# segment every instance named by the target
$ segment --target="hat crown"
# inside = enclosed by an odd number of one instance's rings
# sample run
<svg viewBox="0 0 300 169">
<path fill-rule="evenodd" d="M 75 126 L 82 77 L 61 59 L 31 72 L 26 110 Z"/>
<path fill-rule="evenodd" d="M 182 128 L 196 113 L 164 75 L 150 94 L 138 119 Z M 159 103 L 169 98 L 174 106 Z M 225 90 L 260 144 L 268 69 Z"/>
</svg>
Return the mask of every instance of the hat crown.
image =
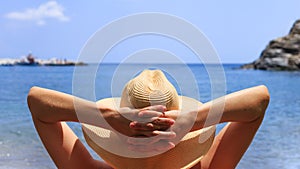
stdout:
<svg viewBox="0 0 300 169">
<path fill-rule="evenodd" d="M 164 105 L 170 110 L 179 109 L 179 98 L 177 92 L 175 88 L 168 80 L 162 71 L 158 70 L 145 70 L 139 74 L 139 75 L 128 82 L 125 86 L 123 90 L 120 106 L 121 107 L 141 108 L 153 105 Z"/>
</svg>

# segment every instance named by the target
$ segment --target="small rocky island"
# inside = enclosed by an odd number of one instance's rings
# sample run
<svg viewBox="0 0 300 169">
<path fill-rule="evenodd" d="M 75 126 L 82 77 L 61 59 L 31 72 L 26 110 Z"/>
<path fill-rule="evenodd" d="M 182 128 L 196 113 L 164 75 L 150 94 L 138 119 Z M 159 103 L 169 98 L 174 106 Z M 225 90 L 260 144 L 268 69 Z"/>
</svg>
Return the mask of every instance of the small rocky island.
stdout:
<svg viewBox="0 0 300 169">
<path fill-rule="evenodd" d="M 242 68 L 247 69 L 271 70 L 295 70 L 299 71 L 300 69 L 300 20 L 297 20 L 293 25 L 288 35 L 283 37 L 278 38 L 274 40 L 270 41 L 266 48 L 263 50 L 259 58 L 253 62 L 242 66 Z"/>
<path fill-rule="evenodd" d="M 77 62 L 69 61 L 65 59 L 57 59 L 55 58 L 47 60 L 37 59 L 30 53 L 29 53 L 26 58 L 18 59 L 0 59 L 0 66 L 72 66 L 79 65 L 79 66 L 88 64 L 81 62 Z"/>
</svg>

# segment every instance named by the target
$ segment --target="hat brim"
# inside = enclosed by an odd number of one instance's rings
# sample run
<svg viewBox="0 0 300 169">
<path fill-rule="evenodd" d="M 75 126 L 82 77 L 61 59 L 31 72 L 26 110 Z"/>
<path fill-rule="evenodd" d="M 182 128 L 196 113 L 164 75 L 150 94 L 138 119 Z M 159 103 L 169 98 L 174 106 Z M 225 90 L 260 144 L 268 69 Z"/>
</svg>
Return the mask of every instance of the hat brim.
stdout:
<svg viewBox="0 0 300 169">
<path fill-rule="evenodd" d="M 201 159 L 207 152 L 211 146 L 213 142 L 215 134 L 215 126 L 212 126 L 191 132 L 185 135 L 177 145 L 172 149 L 163 153 L 159 154 L 151 155 L 141 152 L 132 151 L 128 149 L 128 144 L 120 138 L 117 134 L 110 130 L 86 124 L 82 124 L 82 128 L 84 135 L 85 139 L 88 144 L 102 159 L 115 168 L 120 169 L 128 168 L 133 169 L 162 168 L 166 169 L 189 168 L 198 163 Z M 97 102 L 107 106 L 111 108 L 115 108 L 120 102 L 120 98 L 106 98 Z M 194 99 L 180 95 L 181 105 L 188 105 L 197 104 L 199 107 L 202 103 Z"/>
</svg>

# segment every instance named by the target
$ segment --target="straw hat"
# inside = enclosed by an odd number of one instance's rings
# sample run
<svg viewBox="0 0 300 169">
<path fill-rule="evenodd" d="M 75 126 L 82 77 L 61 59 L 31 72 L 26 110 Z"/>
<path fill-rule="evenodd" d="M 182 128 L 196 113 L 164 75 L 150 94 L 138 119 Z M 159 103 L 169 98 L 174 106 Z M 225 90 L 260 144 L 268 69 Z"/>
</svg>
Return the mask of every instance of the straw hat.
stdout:
<svg viewBox="0 0 300 169">
<path fill-rule="evenodd" d="M 189 168 L 198 163 L 207 152 L 212 144 L 215 132 L 215 126 L 213 126 L 190 132 L 184 136 L 178 144 L 172 149 L 160 154 L 152 154 L 150 155 L 145 153 L 132 151 L 127 148 L 128 144 L 113 131 L 98 127 L 86 124 L 82 124 L 82 127 L 85 139 L 90 147 L 105 161 L 116 169 L 152 169 L 156 168 L 163 169 L 170 169 Z M 175 88 L 166 78 L 162 71 L 158 70 L 144 70 L 141 74 L 129 81 L 123 90 L 121 98 L 105 98 L 97 102 L 114 109 L 118 105 L 122 107 L 141 108 L 152 105 L 165 105 L 168 110 L 181 109 L 189 109 L 194 110 L 202 104 L 199 101 L 185 96 L 178 96 Z"/>
</svg>

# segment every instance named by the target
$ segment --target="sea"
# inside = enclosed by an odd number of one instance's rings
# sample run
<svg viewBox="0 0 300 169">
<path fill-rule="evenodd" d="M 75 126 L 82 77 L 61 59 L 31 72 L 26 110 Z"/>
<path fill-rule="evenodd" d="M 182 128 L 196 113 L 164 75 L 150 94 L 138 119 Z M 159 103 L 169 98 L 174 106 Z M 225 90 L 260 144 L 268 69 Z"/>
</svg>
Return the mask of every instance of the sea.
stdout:
<svg viewBox="0 0 300 169">
<path fill-rule="evenodd" d="M 219 65 L 220 69 L 224 76 L 213 80 L 213 72 L 208 72 L 208 67 L 215 67 L 216 65 L 191 64 L 185 65 L 153 65 L 129 64 L 119 70 L 120 64 L 90 64 L 82 67 L 66 66 L 0 66 L 0 169 L 49 169 L 56 168 L 42 144 L 33 125 L 30 113 L 27 106 L 26 99 L 29 89 L 33 86 L 38 86 L 76 95 L 80 97 L 82 96 L 75 91 L 86 88 L 93 88 L 96 97 L 90 100 L 114 96 L 120 94 L 118 88 L 114 91 L 111 89 L 116 85 L 122 86 L 126 78 L 135 76 L 131 70 L 142 70 L 146 68 L 154 69 L 161 68 L 167 73 L 172 82 L 176 83 L 176 88 L 181 89 L 180 94 L 186 95 L 198 93 L 202 102 L 206 102 L 222 94 L 222 90 L 214 90 L 216 84 L 225 89 L 224 94 L 259 85 L 267 85 L 271 96 L 271 100 L 263 122 L 252 143 L 237 167 L 239 169 L 300 169 L 300 72 L 286 71 L 273 71 L 245 70 L 239 69 L 240 64 L 227 64 Z M 68 123 L 81 140 L 84 142 L 80 124 L 74 123 Z M 86 80 L 76 79 L 76 74 L 80 74 L 80 77 L 91 77 L 92 79 L 85 84 L 77 85 L 75 84 Z M 180 77 L 184 77 L 186 81 L 193 82 L 192 86 L 186 86 L 190 83 L 179 83 Z M 92 155 L 100 160 L 91 149 L 89 149 Z M 217 129 L 219 130 L 226 124 L 220 124 Z M 191 73 L 193 79 L 187 79 Z M 86 97 L 83 93 L 82 97 Z M 87 84 L 90 82 L 94 84 Z"/>
</svg>

